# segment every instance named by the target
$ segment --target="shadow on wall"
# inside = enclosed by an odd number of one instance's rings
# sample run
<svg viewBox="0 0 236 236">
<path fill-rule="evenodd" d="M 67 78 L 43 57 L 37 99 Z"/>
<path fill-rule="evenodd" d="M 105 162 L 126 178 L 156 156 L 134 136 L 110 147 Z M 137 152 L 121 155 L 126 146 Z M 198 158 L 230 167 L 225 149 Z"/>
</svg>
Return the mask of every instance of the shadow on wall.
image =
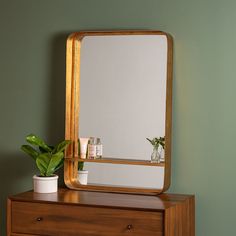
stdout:
<svg viewBox="0 0 236 236">
<path fill-rule="evenodd" d="M 66 74 L 66 40 L 70 32 L 66 33 L 62 33 L 57 35 L 53 37 L 50 44 L 51 51 L 50 56 L 51 54 L 51 62 L 49 75 L 50 79 L 48 91 L 49 91 L 48 112 L 48 117 L 47 122 L 48 126 L 46 130 L 47 130 L 47 137 L 51 143 L 56 143 L 64 139 L 65 121 L 65 96 Z"/>
<path fill-rule="evenodd" d="M 49 93 L 48 108 L 47 129 L 46 127 L 47 133 L 47 137 L 50 143 L 54 144 L 59 142 L 65 139 L 65 98 L 66 76 L 66 42 L 67 38 L 71 32 L 63 32 L 65 33 L 60 33 L 55 36 L 51 39 L 50 46 L 51 51 L 50 56 L 51 56 L 49 78 L 49 87 L 48 89 Z M 64 187 L 63 168 L 58 172 L 59 178 L 59 185 Z"/>
</svg>

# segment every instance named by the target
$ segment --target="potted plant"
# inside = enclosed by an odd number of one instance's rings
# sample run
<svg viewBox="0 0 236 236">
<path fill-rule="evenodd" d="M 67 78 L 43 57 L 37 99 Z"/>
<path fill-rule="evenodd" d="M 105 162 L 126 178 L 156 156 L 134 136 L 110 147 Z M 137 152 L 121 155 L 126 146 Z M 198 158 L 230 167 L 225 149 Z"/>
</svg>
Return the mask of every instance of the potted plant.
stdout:
<svg viewBox="0 0 236 236">
<path fill-rule="evenodd" d="M 83 185 L 87 185 L 88 179 L 88 171 L 86 170 L 84 170 L 84 162 L 78 162 L 78 172 L 77 179 L 79 183 Z"/>
<path fill-rule="evenodd" d="M 45 193 L 57 192 L 58 184 L 58 176 L 54 173 L 63 166 L 64 162 L 64 151 L 70 142 L 71 141 L 65 140 L 54 146 L 47 145 L 43 140 L 34 134 L 26 135 L 26 140 L 30 145 L 22 145 L 20 149 L 30 156 L 35 162 L 38 169 L 39 169 L 40 175 L 34 175 L 33 180 L 34 192 Z"/>
<path fill-rule="evenodd" d="M 161 154 L 162 148 L 164 151 L 165 145 L 165 137 L 160 137 L 158 138 L 156 137 L 152 139 L 152 140 L 148 138 L 145 138 L 152 144 L 153 148 L 153 151 L 151 157 L 151 162 L 154 163 L 160 163 L 161 161 Z"/>
</svg>

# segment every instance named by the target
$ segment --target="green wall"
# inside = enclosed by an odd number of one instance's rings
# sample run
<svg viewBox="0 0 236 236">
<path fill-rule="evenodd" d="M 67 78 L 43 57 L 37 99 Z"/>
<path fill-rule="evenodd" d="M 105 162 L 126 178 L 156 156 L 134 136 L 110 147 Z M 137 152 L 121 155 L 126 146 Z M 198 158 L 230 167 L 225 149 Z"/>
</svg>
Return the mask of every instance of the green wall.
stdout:
<svg viewBox="0 0 236 236">
<path fill-rule="evenodd" d="M 0 225 L 1 235 L 5 235 L 5 204 L 7 195 L 31 189 L 31 177 L 35 171 L 32 161 L 20 152 L 19 148 L 23 141 L 26 134 L 34 132 L 52 142 L 56 142 L 64 138 L 64 97 L 65 75 L 65 43 L 67 35 L 71 32 L 80 30 L 131 29 L 158 29 L 171 33 L 174 38 L 174 78 L 173 149 L 172 184 L 170 192 L 191 193 L 196 195 L 196 236 L 207 236 L 236 235 L 235 222 L 235 214 L 236 208 L 235 167 L 236 113 L 235 106 L 236 94 L 235 61 L 236 49 L 235 45 L 236 37 L 235 23 L 236 19 L 236 2 L 229 0 L 222 1 L 214 0 L 171 0 L 63 0 L 40 0 L 0 0 L 0 104 L 1 110 L 0 121 L 0 208 L 1 220 Z"/>
</svg>

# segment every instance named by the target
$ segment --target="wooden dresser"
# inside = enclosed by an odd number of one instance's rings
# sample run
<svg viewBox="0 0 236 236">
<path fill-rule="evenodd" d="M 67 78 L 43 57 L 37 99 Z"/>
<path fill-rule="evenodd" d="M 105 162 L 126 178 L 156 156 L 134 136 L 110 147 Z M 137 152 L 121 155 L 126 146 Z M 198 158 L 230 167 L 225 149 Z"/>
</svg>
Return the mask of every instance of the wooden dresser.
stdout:
<svg viewBox="0 0 236 236">
<path fill-rule="evenodd" d="M 194 236 L 194 196 L 190 195 L 168 194 L 162 194 L 158 196 L 151 196 L 124 194 L 78 191 L 66 189 L 59 189 L 58 193 L 44 194 L 39 194 L 31 191 L 22 193 L 8 198 L 7 233 L 8 236 L 21 236 L 25 235 L 30 236 L 36 235 L 59 236 L 119 236 L 123 235 L 142 236 Z"/>
</svg>

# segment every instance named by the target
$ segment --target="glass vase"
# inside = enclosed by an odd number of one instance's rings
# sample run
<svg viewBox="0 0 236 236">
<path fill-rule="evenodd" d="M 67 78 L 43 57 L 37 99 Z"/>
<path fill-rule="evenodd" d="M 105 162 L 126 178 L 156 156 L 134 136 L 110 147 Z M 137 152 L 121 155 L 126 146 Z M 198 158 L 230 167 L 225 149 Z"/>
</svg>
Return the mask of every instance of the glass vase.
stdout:
<svg viewBox="0 0 236 236">
<path fill-rule="evenodd" d="M 153 151 L 151 155 L 151 163 L 160 163 L 161 159 L 161 156 L 158 150 L 159 149 L 155 147 L 154 146 Z"/>
</svg>

